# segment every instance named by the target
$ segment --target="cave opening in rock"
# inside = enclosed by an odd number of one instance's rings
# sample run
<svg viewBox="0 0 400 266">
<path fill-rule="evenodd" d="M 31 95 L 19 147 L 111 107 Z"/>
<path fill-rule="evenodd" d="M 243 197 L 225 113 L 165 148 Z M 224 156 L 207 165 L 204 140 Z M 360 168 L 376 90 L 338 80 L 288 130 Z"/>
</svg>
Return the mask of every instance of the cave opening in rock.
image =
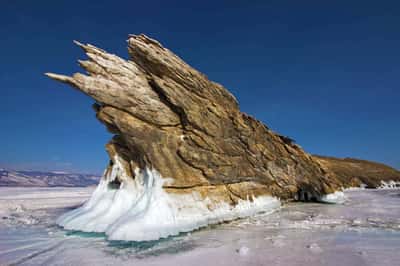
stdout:
<svg viewBox="0 0 400 266">
<path fill-rule="evenodd" d="M 318 199 L 315 195 L 315 194 L 310 191 L 304 189 L 300 189 L 298 192 L 297 199 L 298 201 L 307 202 L 317 202 L 318 200 Z"/>
<path fill-rule="evenodd" d="M 108 188 L 111 189 L 119 189 L 121 186 L 121 182 L 117 179 L 119 178 L 115 178 L 115 179 L 108 183 Z"/>
</svg>

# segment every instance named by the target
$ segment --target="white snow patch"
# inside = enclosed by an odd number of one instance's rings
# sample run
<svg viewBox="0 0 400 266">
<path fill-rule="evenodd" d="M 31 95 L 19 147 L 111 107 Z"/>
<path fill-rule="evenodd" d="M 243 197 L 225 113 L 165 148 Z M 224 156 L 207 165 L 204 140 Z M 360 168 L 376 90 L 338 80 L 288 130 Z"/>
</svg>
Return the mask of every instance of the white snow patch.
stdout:
<svg viewBox="0 0 400 266">
<path fill-rule="evenodd" d="M 260 212 L 271 212 L 280 207 L 280 201 L 276 198 L 268 196 L 262 196 L 248 200 L 239 200 L 238 205 L 232 206 L 225 202 L 213 203 L 209 198 L 203 199 L 195 193 L 178 195 L 166 193 L 161 186 L 169 180 L 161 177 L 157 171 L 151 169 L 135 170 L 135 180 L 127 176 L 116 156 L 111 173 L 104 175 L 98 186 L 88 201 L 81 207 L 63 215 L 57 220 L 58 224 L 68 230 L 76 230 L 88 232 L 104 232 L 110 240 L 143 241 L 153 240 L 179 234 L 181 232 L 188 232 L 208 225 L 253 215 Z M 118 177 L 122 182 L 119 189 L 111 188 L 108 184 Z"/>
<path fill-rule="evenodd" d="M 240 247 L 237 251 L 238 252 L 240 256 L 247 256 L 249 254 L 250 250 L 248 247 L 244 246 Z"/>
<path fill-rule="evenodd" d="M 316 243 L 312 243 L 312 244 L 307 246 L 307 248 L 311 250 L 311 252 L 316 253 L 321 253 L 323 251 L 321 247 Z"/>
<path fill-rule="evenodd" d="M 336 192 L 324 195 L 319 199 L 319 201 L 325 203 L 338 204 L 342 204 L 346 201 L 346 197 L 343 191 L 336 191 Z"/>
<path fill-rule="evenodd" d="M 344 192 L 351 191 L 357 191 L 366 189 L 367 185 L 363 183 L 361 183 L 359 187 L 350 187 L 343 189 Z"/>
<path fill-rule="evenodd" d="M 279 239 L 271 239 L 271 242 L 274 247 L 284 247 L 286 245 L 284 240 L 277 238 Z"/>
</svg>

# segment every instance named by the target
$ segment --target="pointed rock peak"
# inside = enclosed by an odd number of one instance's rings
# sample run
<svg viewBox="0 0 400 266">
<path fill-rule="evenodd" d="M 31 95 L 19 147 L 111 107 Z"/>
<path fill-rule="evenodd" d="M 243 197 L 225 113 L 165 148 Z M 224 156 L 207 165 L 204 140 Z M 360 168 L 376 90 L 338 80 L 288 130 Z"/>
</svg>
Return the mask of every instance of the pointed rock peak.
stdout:
<svg viewBox="0 0 400 266">
<path fill-rule="evenodd" d="M 55 80 L 60 81 L 66 83 L 68 83 L 72 81 L 73 79 L 70 77 L 65 75 L 57 74 L 48 72 L 46 73 L 45 74 L 45 75 Z"/>
<path fill-rule="evenodd" d="M 134 41 L 143 42 L 141 43 L 151 44 L 163 49 L 165 49 L 162 44 L 158 41 L 149 37 L 142 33 L 142 34 L 137 35 L 133 34 L 129 34 L 128 37 L 128 43 L 130 40 Z"/>
<path fill-rule="evenodd" d="M 78 41 L 74 40 L 73 39 L 73 43 L 80 47 L 87 55 L 88 53 L 95 54 L 104 54 L 108 52 L 104 50 L 93 45 L 89 44 L 84 44 Z"/>
</svg>

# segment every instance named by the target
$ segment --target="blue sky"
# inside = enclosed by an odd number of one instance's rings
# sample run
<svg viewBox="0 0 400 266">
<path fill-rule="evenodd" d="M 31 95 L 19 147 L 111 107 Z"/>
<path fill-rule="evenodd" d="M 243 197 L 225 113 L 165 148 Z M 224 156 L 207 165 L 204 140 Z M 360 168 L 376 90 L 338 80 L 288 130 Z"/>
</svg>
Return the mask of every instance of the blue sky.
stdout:
<svg viewBox="0 0 400 266">
<path fill-rule="evenodd" d="M 239 99 L 241 110 L 256 117 L 278 132 L 294 138 L 307 152 L 342 157 L 355 157 L 379 161 L 400 169 L 400 4 L 395 1 L 129 1 L 3 1 L 0 10 L 0 59 L 1 120 L 0 141 L 0 165 L 20 169 L 62 170 L 100 173 L 108 161 L 104 145 L 111 137 L 96 119 L 91 108 L 92 100 L 67 86 L 48 79 L 42 73 L 50 72 L 69 74 L 80 71 L 75 60 L 84 57 L 80 49 L 73 45 L 72 40 L 91 43 L 127 59 L 126 41 L 128 33 L 144 33 L 157 39 L 211 79 L 224 85 Z"/>
</svg>

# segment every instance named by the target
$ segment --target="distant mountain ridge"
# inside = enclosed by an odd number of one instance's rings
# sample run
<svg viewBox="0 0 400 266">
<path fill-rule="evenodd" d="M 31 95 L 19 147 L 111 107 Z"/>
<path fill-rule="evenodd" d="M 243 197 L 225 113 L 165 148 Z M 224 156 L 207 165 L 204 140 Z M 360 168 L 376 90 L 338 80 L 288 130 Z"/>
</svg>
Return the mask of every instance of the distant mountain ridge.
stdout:
<svg viewBox="0 0 400 266">
<path fill-rule="evenodd" d="M 100 178 L 100 175 L 89 174 L 73 173 L 54 171 L 44 171 L 12 170 L 8 169 L 0 168 L 0 186 L 4 186 L 39 187 L 54 187 L 58 186 L 67 187 L 81 187 L 93 185 L 97 184 Z"/>
</svg>

